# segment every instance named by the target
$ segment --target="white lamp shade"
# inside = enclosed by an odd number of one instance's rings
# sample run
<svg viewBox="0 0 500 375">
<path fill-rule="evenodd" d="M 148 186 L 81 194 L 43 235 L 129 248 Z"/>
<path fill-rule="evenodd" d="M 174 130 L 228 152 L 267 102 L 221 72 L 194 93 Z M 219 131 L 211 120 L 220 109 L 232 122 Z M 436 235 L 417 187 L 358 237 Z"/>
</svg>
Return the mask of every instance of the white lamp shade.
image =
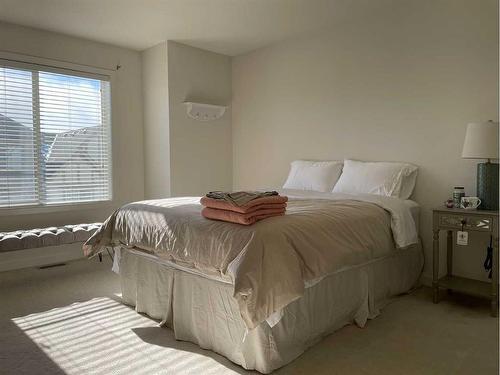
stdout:
<svg viewBox="0 0 500 375">
<path fill-rule="evenodd" d="M 499 149 L 498 151 L 499 143 L 498 139 L 499 137 L 499 124 L 491 121 L 484 123 L 468 123 L 462 153 L 462 158 L 481 159 L 498 159 Z"/>
</svg>

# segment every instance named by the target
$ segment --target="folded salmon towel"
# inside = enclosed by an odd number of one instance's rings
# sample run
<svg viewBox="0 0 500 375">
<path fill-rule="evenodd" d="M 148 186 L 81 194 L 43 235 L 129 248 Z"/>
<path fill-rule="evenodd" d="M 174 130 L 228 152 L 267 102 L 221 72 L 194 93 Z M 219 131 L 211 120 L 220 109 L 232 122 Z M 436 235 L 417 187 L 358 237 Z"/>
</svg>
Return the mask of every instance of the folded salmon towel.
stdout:
<svg viewBox="0 0 500 375">
<path fill-rule="evenodd" d="M 275 209 L 260 209 L 250 213 L 240 213 L 232 211 L 206 207 L 201 210 L 202 216 L 208 219 L 230 222 L 245 225 L 250 225 L 260 220 L 276 216 L 281 216 L 285 214 L 285 208 Z"/>
<path fill-rule="evenodd" d="M 286 203 L 289 197 L 277 195 L 273 195 L 275 196 L 270 196 L 253 199 L 244 205 L 240 206 L 236 206 L 224 200 L 217 199 L 211 198 L 205 196 L 200 199 L 201 204 L 206 207 L 237 212 L 245 214 L 248 213 L 253 212 L 261 208 L 263 209 L 280 208 L 286 208 Z"/>
</svg>

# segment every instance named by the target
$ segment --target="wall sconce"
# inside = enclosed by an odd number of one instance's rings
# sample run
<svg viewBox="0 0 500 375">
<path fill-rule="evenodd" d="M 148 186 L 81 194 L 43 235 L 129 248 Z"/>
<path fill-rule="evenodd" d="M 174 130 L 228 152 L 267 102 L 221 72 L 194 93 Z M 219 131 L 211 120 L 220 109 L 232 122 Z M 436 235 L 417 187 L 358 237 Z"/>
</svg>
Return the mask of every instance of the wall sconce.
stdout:
<svg viewBox="0 0 500 375">
<path fill-rule="evenodd" d="M 190 102 L 186 102 L 182 103 L 185 104 L 188 117 L 196 120 L 203 121 L 208 121 L 215 120 L 221 118 L 224 114 L 226 110 L 227 106 L 207 104 L 202 103 Z"/>
</svg>

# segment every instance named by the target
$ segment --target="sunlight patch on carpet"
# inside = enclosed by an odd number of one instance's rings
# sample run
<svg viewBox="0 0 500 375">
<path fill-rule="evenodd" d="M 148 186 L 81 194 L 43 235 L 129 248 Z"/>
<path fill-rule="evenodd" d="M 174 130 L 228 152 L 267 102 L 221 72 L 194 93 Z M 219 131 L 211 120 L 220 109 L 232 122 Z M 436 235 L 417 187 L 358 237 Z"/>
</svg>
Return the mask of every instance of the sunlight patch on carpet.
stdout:
<svg viewBox="0 0 500 375">
<path fill-rule="evenodd" d="M 103 297 L 17 318 L 11 319 L 31 340 L 67 374 L 202 374 L 237 374 L 213 358 L 214 354 L 204 351 L 193 345 L 191 350 L 185 350 L 188 344 L 176 342 L 173 338 L 173 333 L 165 328 L 158 328 L 161 344 L 145 342 L 132 330 L 158 327 L 158 323 L 137 313 L 132 309 L 112 299 Z"/>
</svg>

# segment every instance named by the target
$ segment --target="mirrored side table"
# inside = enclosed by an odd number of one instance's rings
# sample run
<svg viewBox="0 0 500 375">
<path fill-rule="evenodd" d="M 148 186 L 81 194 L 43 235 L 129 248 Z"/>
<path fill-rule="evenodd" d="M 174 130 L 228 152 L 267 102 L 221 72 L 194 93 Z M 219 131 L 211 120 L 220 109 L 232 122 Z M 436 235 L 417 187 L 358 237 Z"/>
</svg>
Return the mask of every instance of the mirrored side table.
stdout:
<svg viewBox="0 0 500 375">
<path fill-rule="evenodd" d="M 433 303 L 439 303 L 439 289 L 443 288 L 490 299 L 491 301 L 491 316 L 498 316 L 498 284 L 499 280 L 498 267 L 499 241 L 499 231 L 498 227 L 499 223 L 499 215 L 498 211 L 455 209 L 442 208 L 433 209 Z M 492 282 L 486 282 L 457 276 L 453 274 L 453 231 L 461 231 L 459 230 L 482 232 L 493 237 Z M 439 278 L 439 258 L 440 246 L 439 237 L 442 230 L 447 232 L 447 274 L 443 277 Z"/>
</svg>

